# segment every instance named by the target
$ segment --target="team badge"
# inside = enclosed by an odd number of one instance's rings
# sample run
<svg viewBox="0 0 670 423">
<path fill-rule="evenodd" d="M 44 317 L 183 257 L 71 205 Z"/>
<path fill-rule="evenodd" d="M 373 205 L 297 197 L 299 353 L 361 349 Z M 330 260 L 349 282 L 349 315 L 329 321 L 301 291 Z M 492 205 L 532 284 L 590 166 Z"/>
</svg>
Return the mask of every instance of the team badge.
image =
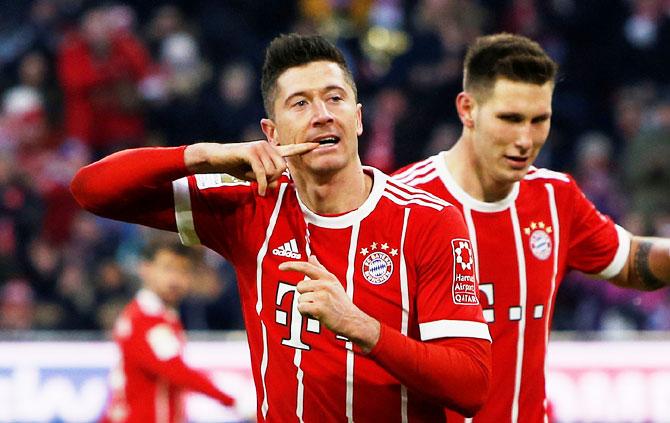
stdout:
<svg viewBox="0 0 670 423">
<path fill-rule="evenodd" d="M 393 273 L 394 266 L 391 257 L 398 255 L 398 250 L 390 247 L 387 243 L 378 244 L 374 242 L 368 247 L 361 248 L 360 254 L 366 256 L 362 265 L 362 272 L 365 279 L 372 284 L 377 285 L 381 285 L 389 280 Z"/>
<path fill-rule="evenodd" d="M 539 223 L 531 222 L 529 227 L 524 228 L 524 233 L 529 236 L 529 246 L 534 256 L 541 260 L 545 260 L 549 258 L 552 252 L 552 245 L 553 247 L 552 239 L 550 235 L 553 231 L 551 226 L 546 225 L 540 221 Z"/>
<path fill-rule="evenodd" d="M 458 305 L 479 305 L 477 293 L 477 283 L 475 273 L 474 256 L 469 239 L 454 239 L 451 241 L 453 256 L 453 275 L 452 294 L 454 303 Z"/>
</svg>

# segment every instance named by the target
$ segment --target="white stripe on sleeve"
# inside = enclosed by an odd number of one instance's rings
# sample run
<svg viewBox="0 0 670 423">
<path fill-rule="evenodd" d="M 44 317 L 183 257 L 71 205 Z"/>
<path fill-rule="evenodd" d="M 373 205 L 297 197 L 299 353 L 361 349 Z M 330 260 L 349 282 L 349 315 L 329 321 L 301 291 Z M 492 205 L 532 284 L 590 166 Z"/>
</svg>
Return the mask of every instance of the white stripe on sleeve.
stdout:
<svg viewBox="0 0 670 423">
<path fill-rule="evenodd" d="M 483 339 L 491 341 L 488 325 L 485 323 L 472 321 L 458 320 L 438 320 L 436 321 L 421 323 L 419 325 L 421 340 L 424 341 L 441 338 L 454 337 L 463 337 Z"/>
<path fill-rule="evenodd" d="M 183 244 L 188 246 L 199 245 L 201 242 L 195 230 L 191 202 L 188 179 L 187 177 L 184 177 L 173 181 L 174 208 L 177 227 L 180 239 Z"/>
<path fill-rule="evenodd" d="M 625 229 L 618 225 L 616 227 L 619 245 L 615 256 L 610 264 L 597 275 L 604 279 L 609 279 L 619 274 L 623 268 L 630 253 L 630 235 Z"/>
</svg>

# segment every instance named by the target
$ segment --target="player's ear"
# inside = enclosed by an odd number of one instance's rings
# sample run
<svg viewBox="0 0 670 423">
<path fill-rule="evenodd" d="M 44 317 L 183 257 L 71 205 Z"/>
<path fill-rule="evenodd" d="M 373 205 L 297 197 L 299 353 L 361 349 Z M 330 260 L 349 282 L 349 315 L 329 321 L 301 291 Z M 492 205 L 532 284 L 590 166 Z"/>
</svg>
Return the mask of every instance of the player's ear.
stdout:
<svg viewBox="0 0 670 423">
<path fill-rule="evenodd" d="M 267 118 L 263 118 L 260 123 L 261 124 L 261 128 L 267 139 L 271 144 L 276 146 L 279 145 L 279 141 L 278 141 L 276 125 L 272 120 Z"/>
<path fill-rule="evenodd" d="M 473 111 L 475 105 L 475 101 L 474 97 L 470 93 L 463 91 L 456 96 L 456 108 L 460 119 L 464 127 L 471 128 L 474 126 Z"/>
<path fill-rule="evenodd" d="M 360 136 L 362 135 L 363 131 L 362 111 L 362 106 L 359 102 L 359 104 L 357 104 L 357 135 Z"/>
</svg>

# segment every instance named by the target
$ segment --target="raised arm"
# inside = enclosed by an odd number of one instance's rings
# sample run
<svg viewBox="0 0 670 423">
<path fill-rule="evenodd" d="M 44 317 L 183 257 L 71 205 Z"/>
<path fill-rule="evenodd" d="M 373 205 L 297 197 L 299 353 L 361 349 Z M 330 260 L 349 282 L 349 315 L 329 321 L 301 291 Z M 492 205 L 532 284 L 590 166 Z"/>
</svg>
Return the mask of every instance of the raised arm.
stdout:
<svg viewBox="0 0 670 423">
<path fill-rule="evenodd" d="M 319 145 L 314 143 L 276 147 L 264 140 L 233 144 L 201 143 L 179 147 L 147 148 L 130 149 L 116 153 L 82 168 L 75 176 L 71 184 L 71 190 L 78 203 L 85 209 L 101 216 L 167 230 L 176 231 L 172 181 L 196 173 L 228 173 L 241 179 L 257 181 L 260 195 L 264 195 L 268 183 L 277 180 L 286 167 L 283 157 L 306 152 Z"/>
<path fill-rule="evenodd" d="M 617 285 L 626 288 L 630 288 L 647 291 L 655 290 L 670 285 L 670 239 L 662 238 L 632 236 L 629 256 L 619 274 L 608 280 Z"/>
</svg>

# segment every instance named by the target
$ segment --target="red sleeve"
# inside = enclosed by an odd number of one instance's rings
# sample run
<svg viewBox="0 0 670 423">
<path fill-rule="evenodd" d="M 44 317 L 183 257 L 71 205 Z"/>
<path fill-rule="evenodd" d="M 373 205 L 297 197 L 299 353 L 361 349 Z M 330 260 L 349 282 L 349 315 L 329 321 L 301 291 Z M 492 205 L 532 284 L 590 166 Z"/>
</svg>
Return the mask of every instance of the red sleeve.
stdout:
<svg viewBox="0 0 670 423">
<path fill-rule="evenodd" d="M 166 230 L 176 231 L 172 185 L 172 181 L 189 174 L 183 159 L 185 146 L 164 148 L 142 148 L 125 150 L 111 155 L 99 161 L 84 167 L 78 171 L 71 183 L 71 192 L 81 207 L 91 212 L 104 217 L 153 227 Z"/>
<path fill-rule="evenodd" d="M 202 393 L 216 399 L 225 405 L 233 405 L 235 400 L 218 389 L 209 378 L 202 373 L 193 369 L 186 365 L 181 354 L 176 354 L 172 357 L 168 359 L 160 359 L 156 354 L 147 341 L 147 331 L 157 326 L 153 326 L 144 330 L 139 330 L 131 336 L 129 342 L 125 344 L 124 358 L 130 362 L 154 375 L 166 380 L 172 385 L 182 388 Z"/>
<path fill-rule="evenodd" d="M 569 211 L 572 217 L 568 241 L 569 247 L 567 261 L 570 268 L 593 274 L 604 272 L 603 277 L 608 278 L 617 274 L 623 266 L 628 255 L 629 241 L 625 235 L 621 234 L 612 220 L 598 211 L 592 202 L 588 200 L 576 183 L 571 177 L 569 194 L 570 198 L 565 203 L 569 204 Z"/>
<path fill-rule="evenodd" d="M 488 340 L 469 338 L 459 338 L 445 339 L 428 343 L 414 340 L 382 324 L 380 339 L 369 354 L 381 366 L 394 376 L 410 390 L 430 398 L 466 416 L 472 416 L 482 407 L 487 397 L 491 370 L 491 344 Z"/>
</svg>

